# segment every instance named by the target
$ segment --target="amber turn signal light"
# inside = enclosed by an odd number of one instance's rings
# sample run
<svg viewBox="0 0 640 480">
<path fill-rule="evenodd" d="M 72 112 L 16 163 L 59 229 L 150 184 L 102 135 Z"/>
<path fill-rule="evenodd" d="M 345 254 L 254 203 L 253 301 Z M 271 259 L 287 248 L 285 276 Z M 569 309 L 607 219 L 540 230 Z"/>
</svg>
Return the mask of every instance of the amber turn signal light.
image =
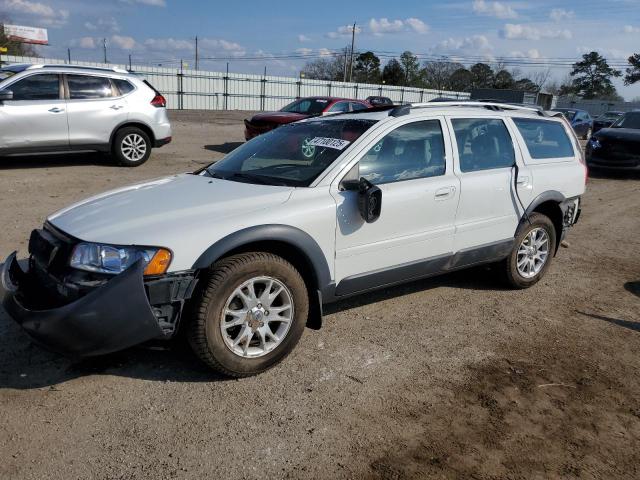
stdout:
<svg viewBox="0 0 640 480">
<path fill-rule="evenodd" d="M 164 274 L 167 270 L 171 262 L 172 256 L 171 252 L 168 250 L 159 248 L 151 260 L 147 265 L 144 271 L 144 276 L 159 275 Z"/>
</svg>

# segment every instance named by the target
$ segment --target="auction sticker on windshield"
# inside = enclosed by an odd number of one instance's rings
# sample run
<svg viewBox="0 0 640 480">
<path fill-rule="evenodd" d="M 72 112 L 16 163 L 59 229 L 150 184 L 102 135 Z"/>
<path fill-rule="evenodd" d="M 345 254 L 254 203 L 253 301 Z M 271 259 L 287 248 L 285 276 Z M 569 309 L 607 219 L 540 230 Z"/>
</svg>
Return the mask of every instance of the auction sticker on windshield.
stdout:
<svg viewBox="0 0 640 480">
<path fill-rule="evenodd" d="M 340 139 L 323 137 L 316 137 L 309 141 L 308 145 L 321 147 L 325 147 L 340 150 L 342 150 L 352 142 Z"/>
</svg>

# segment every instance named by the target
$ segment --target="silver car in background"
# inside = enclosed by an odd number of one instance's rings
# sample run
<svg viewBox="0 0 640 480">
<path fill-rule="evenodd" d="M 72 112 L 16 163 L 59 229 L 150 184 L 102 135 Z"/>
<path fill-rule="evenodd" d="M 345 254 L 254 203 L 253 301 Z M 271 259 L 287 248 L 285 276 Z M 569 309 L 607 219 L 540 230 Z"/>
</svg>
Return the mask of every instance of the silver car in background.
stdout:
<svg viewBox="0 0 640 480">
<path fill-rule="evenodd" d="M 120 165 L 132 167 L 142 165 L 149 157 L 152 149 L 171 142 L 171 126 L 167 115 L 165 98 L 145 80 L 124 70 L 66 65 L 10 65 L 0 69 L 0 155 L 8 155 L 74 151 L 97 151 L 110 153 Z"/>
</svg>

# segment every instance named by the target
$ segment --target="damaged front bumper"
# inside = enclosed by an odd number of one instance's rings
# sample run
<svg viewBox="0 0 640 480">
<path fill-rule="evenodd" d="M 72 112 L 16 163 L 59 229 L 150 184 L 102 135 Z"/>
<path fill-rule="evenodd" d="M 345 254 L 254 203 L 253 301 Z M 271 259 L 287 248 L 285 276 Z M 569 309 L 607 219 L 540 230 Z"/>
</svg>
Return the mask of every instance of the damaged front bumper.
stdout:
<svg viewBox="0 0 640 480">
<path fill-rule="evenodd" d="M 5 291 L 3 305 L 8 314 L 36 341 L 57 352 L 73 356 L 89 356 L 111 353 L 157 338 L 166 337 L 147 295 L 143 278 L 144 263 L 139 261 L 124 272 L 110 279 L 81 297 L 61 306 L 50 308 L 37 304 L 36 300 L 39 294 L 38 285 L 30 271 L 24 272 L 18 263 L 15 252 L 7 258 L 0 272 L 0 280 Z"/>
</svg>

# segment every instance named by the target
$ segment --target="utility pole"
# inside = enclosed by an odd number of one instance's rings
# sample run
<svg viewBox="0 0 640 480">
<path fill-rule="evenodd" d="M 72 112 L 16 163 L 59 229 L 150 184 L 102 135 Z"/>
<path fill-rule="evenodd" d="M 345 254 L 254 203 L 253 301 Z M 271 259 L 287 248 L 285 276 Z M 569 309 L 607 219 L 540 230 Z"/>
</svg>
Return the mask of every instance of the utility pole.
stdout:
<svg viewBox="0 0 640 480">
<path fill-rule="evenodd" d="M 352 37 L 351 48 L 350 63 L 349 82 L 352 82 L 353 64 L 354 47 L 355 39 L 356 23 L 354 22 L 352 30 Z"/>
<path fill-rule="evenodd" d="M 343 82 L 346 82 L 347 80 L 347 58 L 348 50 L 345 46 L 344 51 L 344 56 L 343 75 Z"/>
<path fill-rule="evenodd" d="M 68 57 L 68 62 L 70 65 L 71 61 L 71 52 L 70 48 L 67 49 Z"/>
<path fill-rule="evenodd" d="M 130 54 L 128 55 L 129 63 L 129 71 L 132 71 L 132 55 Z"/>
<path fill-rule="evenodd" d="M 196 36 L 195 39 L 195 70 L 199 70 L 199 59 L 198 40 L 198 36 Z"/>
<path fill-rule="evenodd" d="M 103 44 L 104 62 L 105 64 L 108 63 L 107 54 L 107 42 L 106 38 L 103 38 Z"/>
</svg>

